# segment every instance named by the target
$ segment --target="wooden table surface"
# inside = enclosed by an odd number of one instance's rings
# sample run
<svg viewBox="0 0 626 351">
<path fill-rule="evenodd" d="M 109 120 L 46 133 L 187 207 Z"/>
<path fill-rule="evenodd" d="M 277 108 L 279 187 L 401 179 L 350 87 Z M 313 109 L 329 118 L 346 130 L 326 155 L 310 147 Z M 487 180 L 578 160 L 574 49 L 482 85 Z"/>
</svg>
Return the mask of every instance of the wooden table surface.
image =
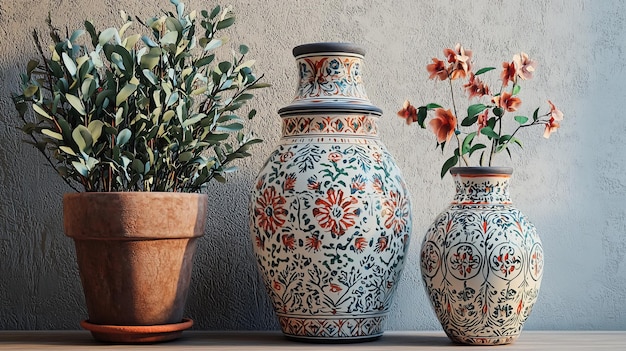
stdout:
<svg viewBox="0 0 626 351">
<path fill-rule="evenodd" d="M 442 332 L 387 331 L 382 338 L 371 342 L 351 344 L 314 344 L 289 341 L 279 332 L 246 332 L 186 331 L 181 339 L 165 343 L 148 345 L 114 345 L 98 343 L 92 339 L 90 333 L 85 331 L 0 331 L 0 350 L 152 350 L 306 350 L 443 350 L 458 350 L 464 346 L 452 344 Z M 626 331 L 525 331 L 514 344 L 502 346 L 477 346 L 466 348 L 471 351 L 486 350 L 494 351 L 500 349 L 508 351 L 525 350 L 621 350 L 626 351 Z"/>
</svg>

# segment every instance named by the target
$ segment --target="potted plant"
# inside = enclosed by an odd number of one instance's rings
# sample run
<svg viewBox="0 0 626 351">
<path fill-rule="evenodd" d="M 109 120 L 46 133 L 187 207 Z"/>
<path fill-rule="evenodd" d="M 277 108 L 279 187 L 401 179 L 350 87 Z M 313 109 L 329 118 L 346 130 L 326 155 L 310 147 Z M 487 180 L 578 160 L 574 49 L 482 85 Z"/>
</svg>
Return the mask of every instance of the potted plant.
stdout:
<svg viewBox="0 0 626 351">
<path fill-rule="evenodd" d="M 70 33 L 63 39 L 48 18 L 52 43 L 48 54 L 37 31 L 32 32 L 41 59 L 29 61 L 21 80 L 22 91 L 12 97 L 29 143 L 35 146 L 75 193 L 66 194 L 63 200 L 65 233 L 75 240 L 77 258 L 89 316 L 82 324 L 98 340 L 118 342 L 152 342 L 177 338 L 192 322 L 183 316 L 197 239 L 204 231 L 208 195 L 198 193 L 210 180 L 225 181 L 225 175 L 235 170 L 231 162 L 249 156 L 248 149 L 260 140 L 243 131 L 245 120 L 253 117 L 257 111 L 249 108 L 242 118 L 240 110 L 253 96 L 249 90 L 265 86 L 253 72 L 254 61 L 246 59 L 248 48 L 242 44 L 230 59 L 218 59 L 218 48 L 227 41 L 217 35 L 236 21 L 230 9 L 217 6 L 211 11 L 186 11 L 183 2 L 171 0 L 174 10 L 138 23 L 121 10 L 123 26 L 97 30 L 91 22 L 85 21 L 84 28 Z M 132 27 L 139 27 L 138 33 L 129 33 Z"/>
<path fill-rule="evenodd" d="M 509 185 L 512 168 L 492 167 L 494 158 L 505 151 L 511 157 L 511 149 L 522 146 L 517 133 L 523 129 L 536 126 L 544 126 L 543 136 L 547 138 L 559 128 L 563 115 L 548 99 L 549 109 L 543 114 L 538 107 L 530 117 L 517 114 L 522 102 L 519 96 L 522 82 L 532 78 L 538 64 L 525 53 L 514 55 L 513 60 L 502 64 L 500 89 L 494 91 L 478 77 L 496 69 L 489 67 L 474 70 L 471 51 L 457 44 L 455 49 L 444 49 L 444 59 L 433 58 L 427 69 L 431 79 L 446 81 L 451 95 L 452 109 L 446 109 L 434 103 L 416 107 L 407 101 L 398 113 L 409 124 L 416 122 L 423 128 L 430 113 L 435 115 L 428 123 L 436 136 L 438 149 L 452 153 L 440 169 L 442 179 L 450 170 L 456 185 L 456 194 L 450 206 L 437 217 L 426 233 L 421 250 L 421 272 L 430 301 L 445 332 L 453 341 L 470 344 L 508 344 L 517 338 L 537 298 L 543 271 L 543 249 L 535 228 L 525 215 L 512 205 L 509 193 Z M 460 87 L 454 84 L 464 80 L 463 88 L 468 97 L 479 101 L 461 110 L 455 95 Z M 477 167 L 471 167 L 471 156 L 478 157 Z M 512 127 L 512 132 L 506 133 L 507 127 Z"/>
</svg>

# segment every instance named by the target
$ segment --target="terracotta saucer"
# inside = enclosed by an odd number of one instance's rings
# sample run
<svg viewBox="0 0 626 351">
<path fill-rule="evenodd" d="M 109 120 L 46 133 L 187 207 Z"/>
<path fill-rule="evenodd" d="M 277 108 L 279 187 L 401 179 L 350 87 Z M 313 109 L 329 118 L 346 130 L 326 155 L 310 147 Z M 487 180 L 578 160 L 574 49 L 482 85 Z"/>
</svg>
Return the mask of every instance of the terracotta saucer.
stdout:
<svg viewBox="0 0 626 351">
<path fill-rule="evenodd" d="M 181 323 L 159 325 L 141 326 L 129 326 L 109 325 L 93 324 L 85 320 L 80 322 L 81 327 L 90 331 L 93 337 L 98 341 L 114 343 L 154 343 L 172 340 L 179 338 L 184 330 L 190 328 L 194 321 L 185 317 Z"/>
</svg>

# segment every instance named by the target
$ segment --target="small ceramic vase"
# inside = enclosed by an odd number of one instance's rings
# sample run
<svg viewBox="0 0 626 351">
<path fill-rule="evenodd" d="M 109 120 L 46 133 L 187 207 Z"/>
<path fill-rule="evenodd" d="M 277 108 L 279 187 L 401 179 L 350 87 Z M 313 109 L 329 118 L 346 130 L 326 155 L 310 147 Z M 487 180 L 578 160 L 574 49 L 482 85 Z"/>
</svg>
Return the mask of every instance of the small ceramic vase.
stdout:
<svg viewBox="0 0 626 351">
<path fill-rule="evenodd" d="M 259 173 L 250 199 L 251 233 L 258 265 L 284 334 L 299 340 L 340 342 L 361 341 L 382 336 L 385 320 L 403 267 L 411 230 L 411 208 L 405 184 L 393 159 L 379 139 L 376 124 L 382 111 L 370 103 L 362 83 L 363 50 L 356 45 L 340 43 L 318 43 L 298 46 L 293 51 L 298 66 L 299 76 L 296 96 L 291 104 L 279 110 L 282 121 L 282 140 Z"/>
<path fill-rule="evenodd" d="M 532 223 L 517 209 L 512 205 L 509 195 L 509 184 L 512 168 L 472 167 L 457 167 L 450 170 L 456 184 L 456 195 L 450 206 L 440 214 L 428 230 L 421 247 L 421 271 L 426 290 L 436 314 L 445 332 L 453 341 L 465 344 L 507 344 L 513 342 L 519 335 L 526 320 L 530 314 L 538 295 L 543 269 L 543 251 L 541 242 Z"/>
</svg>

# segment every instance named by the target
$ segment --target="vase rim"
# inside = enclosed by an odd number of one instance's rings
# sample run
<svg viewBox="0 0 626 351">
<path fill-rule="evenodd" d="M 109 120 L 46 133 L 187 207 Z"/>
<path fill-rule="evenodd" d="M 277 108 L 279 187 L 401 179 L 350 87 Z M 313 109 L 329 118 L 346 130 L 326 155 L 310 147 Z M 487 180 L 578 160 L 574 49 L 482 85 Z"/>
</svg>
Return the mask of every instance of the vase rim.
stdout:
<svg viewBox="0 0 626 351">
<path fill-rule="evenodd" d="M 512 167 L 452 167 L 449 172 L 453 175 L 482 175 L 499 174 L 510 175 L 514 172 Z"/>
<path fill-rule="evenodd" d="M 293 48 L 292 52 L 294 57 L 298 58 L 297 57 L 314 53 L 346 53 L 359 55 L 364 56 L 365 52 L 364 48 L 357 44 L 345 42 L 318 42 L 316 43 L 310 43 L 299 45 Z"/>
</svg>

